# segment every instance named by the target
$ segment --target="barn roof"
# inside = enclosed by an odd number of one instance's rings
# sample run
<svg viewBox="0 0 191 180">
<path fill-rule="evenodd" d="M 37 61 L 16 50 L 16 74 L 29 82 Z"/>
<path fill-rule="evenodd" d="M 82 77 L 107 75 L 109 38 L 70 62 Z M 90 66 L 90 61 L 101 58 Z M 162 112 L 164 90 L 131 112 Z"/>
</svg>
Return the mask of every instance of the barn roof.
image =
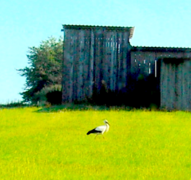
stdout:
<svg viewBox="0 0 191 180">
<path fill-rule="evenodd" d="M 155 51 L 160 52 L 191 52 L 191 48 L 185 47 L 155 47 L 139 46 L 132 46 L 132 49 L 130 50 L 135 51 L 141 51 L 145 52 L 148 51 L 152 51 L 157 52 Z"/>
<path fill-rule="evenodd" d="M 95 25 L 97 26 L 89 25 L 65 25 L 67 24 L 63 25 L 63 32 L 65 28 L 66 29 L 97 29 L 101 28 L 99 29 L 111 30 L 122 31 L 126 31 L 130 32 L 130 34 L 129 38 L 132 38 L 134 31 L 134 27 L 130 27 L 116 26 L 101 26 Z"/>
</svg>

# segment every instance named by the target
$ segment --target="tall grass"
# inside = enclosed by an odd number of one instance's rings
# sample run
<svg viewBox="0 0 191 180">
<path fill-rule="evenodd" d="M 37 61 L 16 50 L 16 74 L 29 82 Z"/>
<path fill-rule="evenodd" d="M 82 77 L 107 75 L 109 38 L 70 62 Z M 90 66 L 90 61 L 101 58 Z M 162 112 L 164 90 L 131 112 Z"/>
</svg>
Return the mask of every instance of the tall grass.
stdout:
<svg viewBox="0 0 191 180">
<path fill-rule="evenodd" d="M 32 180 L 37 179 L 41 180 L 54 179 L 79 179 L 153 179 L 170 179 L 187 180 L 191 178 L 191 113 L 185 112 L 154 112 L 135 110 L 137 111 L 113 110 L 63 110 L 60 108 L 58 112 L 52 111 L 43 111 L 38 108 L 19 108 L 17 109 L 0 109 L 0 179 L 15 179 Z M 95 140 L 93 135 L 86 136 L 87 131 L 99 125 L 103 124 L 103 119 L 107 119 L 111 125 L 110 130 L 103 139 L 100 135 Z"/>
</svg>

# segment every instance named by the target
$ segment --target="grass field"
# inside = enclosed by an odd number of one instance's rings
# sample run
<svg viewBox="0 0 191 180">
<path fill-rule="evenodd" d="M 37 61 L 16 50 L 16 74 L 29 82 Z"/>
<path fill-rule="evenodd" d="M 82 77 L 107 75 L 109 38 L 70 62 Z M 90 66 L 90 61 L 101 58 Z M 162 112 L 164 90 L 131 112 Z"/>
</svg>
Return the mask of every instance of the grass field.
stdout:
<svg viewBox="0 0 191 180">
<path fill-rule="evenodd" d="M 106 179 L 113 180 L 118 179 L 127 180 L 140 179 L 153 180 L 157 179 L 166 180 L 191 180 L 191 113 L 185 112 L 164 112 L 137 110 L 133 111 L 117 110 L 97 110 L 93 109 L 85 110 L 66 110 L 56 109 L 42 111 L 40 108 L 17 108 L 15 109 L 0 109 L 0 180 L 55 180 L 59 179 L 67 180 L 78 179 L 76 180 L 93 179 L 98 179 L 102 180 Z M 94 140 L 94 135 L 86 135 L 87 131 L 99 125 L 103 124 L 103 119 L 107 119 L 111 125 L 109 132 L 105 135 L 105 139 L 99 136 Z"/>
</svg>

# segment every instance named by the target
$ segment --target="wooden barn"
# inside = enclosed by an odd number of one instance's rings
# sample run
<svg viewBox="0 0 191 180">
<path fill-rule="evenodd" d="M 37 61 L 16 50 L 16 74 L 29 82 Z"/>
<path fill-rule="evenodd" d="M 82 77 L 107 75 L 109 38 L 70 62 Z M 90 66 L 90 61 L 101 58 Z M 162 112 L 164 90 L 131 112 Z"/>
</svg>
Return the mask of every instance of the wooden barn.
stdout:
<svg viewBox="0 0 191 180">
<path fill-rule="evenodd" d="M 80 102 L 88 101 L 95 102 L 99 104 L 118 105 L 124 104 L 126 105 L 138 107 L 147 107 L 154 105 L 171 110 L 175 109 L 184 110 L 191 110 L 191 48 L 150 47 L 142 47 L 132 46 L 129 40 L 133 37 L 134 27 L 93 26 L 75 25 L 63 25 L 64 37 L 63 79 L 62 84 L 62 99 L 63 103 Z"/>
</svg>

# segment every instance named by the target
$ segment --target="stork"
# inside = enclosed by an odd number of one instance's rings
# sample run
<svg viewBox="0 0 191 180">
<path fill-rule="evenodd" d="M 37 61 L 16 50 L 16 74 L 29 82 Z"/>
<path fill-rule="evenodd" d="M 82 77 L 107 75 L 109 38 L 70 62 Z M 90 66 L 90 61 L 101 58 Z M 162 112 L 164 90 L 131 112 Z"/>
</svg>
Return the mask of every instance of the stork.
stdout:
<svg viewBox="0 0 191 180">
<path fill-rule="evenodd" d="M 87 135 L 92 134 L 90 133 L 95 134 L 96 134 L 95 139 L 97 136 L 98 135 L 102 135 L 107 132 L 108 132 L 110 125 L 107 120 L 104 120 L 105 125 L 99 126 L 87 132 Z"/>
</svg>

